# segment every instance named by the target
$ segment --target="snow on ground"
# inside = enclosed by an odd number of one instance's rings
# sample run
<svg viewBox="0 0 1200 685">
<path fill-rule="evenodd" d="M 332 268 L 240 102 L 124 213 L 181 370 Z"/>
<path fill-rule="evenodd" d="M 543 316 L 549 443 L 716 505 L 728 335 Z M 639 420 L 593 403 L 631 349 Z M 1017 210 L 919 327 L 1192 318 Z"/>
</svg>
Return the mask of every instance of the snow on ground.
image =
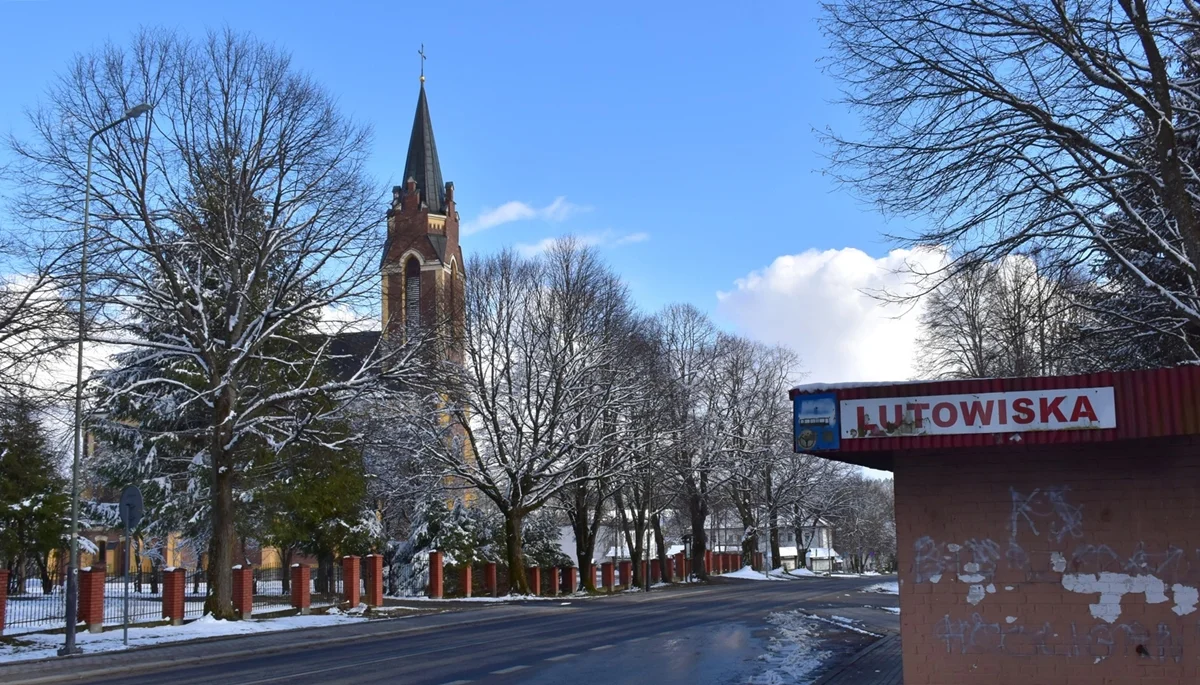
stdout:
<svg viewBox="0 0 1200 685">
<path fill-rule="evenodd" d="M 882 637 L 882 635 L 858 627 L 858 622 L 852 619 L 840 616 L 834 615 L 827 617 L 810 614 L 804 615 L 809 619 L 826 622 L 861 634 L 876 637 Z"/>
<path fill-rule="evenodd" d="M 338 613 L 255 620 L 225 621 L 206 616 L 182 626 L 133 627 L 129 629 L 130 648 L 211 637 L 257 633 L 342 624 L 365 620 L 360 617 Z M 63 642 L 63 634 L 35 633 L 14 637 L 14 644 L 0 643 L 0 662 L 6 662 L 53 657 Z M 85 653 L 120 650 L 125 649 L 121 630 L 111 630 L 97 634 L 81 631 L 76 635 L 77 643 Z"/>
<path fill-rule="evenodd" d="M 810 570 L 804 567 L 799 567 L 789 572 L 789 574 L 793 576 L 806 577 L 820 577 L 821 575 Z"/>
<path fill-rule="evenodd" d="M 863 592 L 874 592 L 886 594 L 898 594 L 898 581 L 890 581 L 869 586 L 862 589 Z"/>
<path fill-rule="evenodd" d="M 820 641 L 811 626 L 811 616 L 800 611 L 775 612 L 767 616 L 767 621 L 775 627 L 778 635 L 770 638 L 767 653 L 759 658 L 768 664 L 768 670 L 747 681 L 755 685 L 782 685 L 786 683 L 808 682 L 803 680 L 818 669 L 830 654 L 820 649 Z"/>
</svg>

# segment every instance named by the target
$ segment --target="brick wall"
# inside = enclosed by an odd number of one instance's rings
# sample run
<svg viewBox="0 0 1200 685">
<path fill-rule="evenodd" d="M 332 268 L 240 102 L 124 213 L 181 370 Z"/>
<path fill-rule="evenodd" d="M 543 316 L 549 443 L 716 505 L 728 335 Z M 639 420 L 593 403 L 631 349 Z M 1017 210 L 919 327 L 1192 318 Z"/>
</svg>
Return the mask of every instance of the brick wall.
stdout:
<svg viewBox="0 0 1200 685">
<path fill-rule="evenodd" d="M 1200 683 L 1200 610 L 1196 610 L 1200 580 L 1200 438 L 1010 450 L 964 450 L 955 454 L 898 454 L 895 466 L 896 513 L 900 571 L 905 685 L 933 683 Z"/>
</svg>

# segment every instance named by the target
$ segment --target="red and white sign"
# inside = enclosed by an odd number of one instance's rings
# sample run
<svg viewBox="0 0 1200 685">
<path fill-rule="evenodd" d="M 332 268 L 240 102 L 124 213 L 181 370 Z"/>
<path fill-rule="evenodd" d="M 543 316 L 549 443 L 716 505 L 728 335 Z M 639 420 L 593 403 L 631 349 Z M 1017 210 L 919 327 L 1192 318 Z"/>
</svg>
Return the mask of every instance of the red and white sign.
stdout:
<svg viewBox="0 0 1200 685">
<path fill-rule="evenodd" d="M 841 434 L 842 439 L 897 436 L 993 433 L 1115 428 L 1116 416 L 1113 387 L 1093 388 L 1004 392 L 973 394 L 846 400 L 840 402 Z"/>
</svg>

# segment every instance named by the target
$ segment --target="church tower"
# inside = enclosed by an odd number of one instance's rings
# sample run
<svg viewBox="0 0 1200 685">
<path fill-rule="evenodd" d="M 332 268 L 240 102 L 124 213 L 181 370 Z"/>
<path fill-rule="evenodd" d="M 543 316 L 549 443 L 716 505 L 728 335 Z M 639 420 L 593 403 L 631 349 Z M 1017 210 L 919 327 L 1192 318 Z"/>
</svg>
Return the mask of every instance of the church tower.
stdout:
<svg viewBox="0 0 1200 685">
<path fill-rule="evenodd" d="M 383 332 L 386 337 L 398 336 L 402 339 L 435 329 L 450 340 L 449 355 L 454 359 L 460 355 L 458 343 L 463 319 L 464 276 L 462 252 L 459 243 L 459 218 L 455 206 L 453 182 L 443 183 L 422 74 L 421 83 L 403 176 L 405 185 L 394 187 L 391 206 L 387 213 L 387 234 L 381 266 Z"/>
</svg>

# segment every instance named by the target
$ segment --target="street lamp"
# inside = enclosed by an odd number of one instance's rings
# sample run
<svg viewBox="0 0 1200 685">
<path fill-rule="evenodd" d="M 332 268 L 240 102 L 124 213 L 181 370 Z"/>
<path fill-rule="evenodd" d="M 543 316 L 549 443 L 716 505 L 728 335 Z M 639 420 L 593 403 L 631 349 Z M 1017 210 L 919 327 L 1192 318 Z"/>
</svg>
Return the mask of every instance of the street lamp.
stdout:
<svg viewBox="0 0 1200 685">
<path fill-rule="evenodd" d="M 83 445 L 83 351 L 86 320 L 85 312 L 86 298 L 87 254 L 91 189 L 92 150 L 95 138 L 122 123 L 138 118 L 153 108 L 148 104 L 142 103 L 131 108 L 119 119 L 108 124 L 92 133 L 88 139 L 85 184 L 85 199 L 81 245 L 80 269 L 78 303 L 78 332 L 74 419 L 74 429 L 70 555 L 66 588 L 66 627 L 64 647 L 57 652 L 61 657 L 79 653 L 75 643 L 78 614 L 79 519 L 80 497 L 80 470 Z"/>
</svg>

